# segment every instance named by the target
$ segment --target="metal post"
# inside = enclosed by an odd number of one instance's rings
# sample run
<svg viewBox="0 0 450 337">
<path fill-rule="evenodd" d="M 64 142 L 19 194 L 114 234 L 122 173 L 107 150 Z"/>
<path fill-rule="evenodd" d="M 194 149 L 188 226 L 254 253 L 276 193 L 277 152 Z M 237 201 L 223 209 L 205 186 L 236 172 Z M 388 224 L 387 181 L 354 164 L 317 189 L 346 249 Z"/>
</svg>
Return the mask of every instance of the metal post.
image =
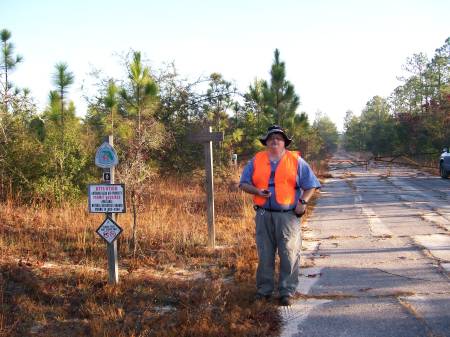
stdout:
<svg viewBox="0 0 450 337">
<path fill-rule="evenodd" d="M 109 274 L 109 284 L 118 284 L 119 280 L 118 265 L 117 238 L 111 243 L 107 243 L 108 268 Z M 115 171 L 114 167 L 110 168 L 103 169 L 103 173 L 109 173 L 110 181 L 105 180 L 104 182 L 110 184 L 114 184 L 115 178 Z M 108 217 L 114 221 L 116 221 L 116 213 L 106 213 L 106 217 Z M 113 146 L 113 135 L 109 135 L 107 140 L 110 145 Z"/>
<path fill-rule="evenodd" d="M 212 142 L 213 141 L 209 141 L 204 143 L 205 160 L 206 178 L 207 202 L 207 210 L 208 232 L 208 246 L 214 249 L 215 245 L 215 239 L 214 202 L 213 167 Z M 212 131 L 211 127 L 208 128 L 210 133 Z"/>
</svg>

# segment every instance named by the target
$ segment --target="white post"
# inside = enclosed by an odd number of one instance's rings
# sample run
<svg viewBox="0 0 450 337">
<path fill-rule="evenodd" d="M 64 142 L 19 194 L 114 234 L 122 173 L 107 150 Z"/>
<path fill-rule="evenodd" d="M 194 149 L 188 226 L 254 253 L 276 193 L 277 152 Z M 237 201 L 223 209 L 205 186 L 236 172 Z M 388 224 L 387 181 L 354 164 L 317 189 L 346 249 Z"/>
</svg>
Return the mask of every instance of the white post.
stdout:
<svg viewBox="0 0 450 337">
<path fill-rule="evenodd" d="M 204 143 L 205 162 L 206 178 L 207 204 L 207 211 L 208 233 L 208 246 L 214 249 L 215 245 L 215 233 L 214 200 L 214 194 L 213 171 L 213 163 L 212 140 Z M 212 128 L 210 125 L 209 130 L 211 134 Z"/>
<path fill-rule="evenodd" d="M 117 238 L 111 243 L 107 243 L 108 268 L 109 274 L 109 284 L 118 284 L 119 280 L 118 265 Z M 103 169 L 103 173 L 109 173 L 110 181 L 104 180 L 104 182 L 110 184 L 114 184 L 115 178 L 115 171 L 114 167 L 108 168 Z M 106 213 L 106 217 L 116 221 L 116 213 Z M 111 134 L 108 138 L 108 142 L 113 148 L 113 137 Z"/>
</svg>

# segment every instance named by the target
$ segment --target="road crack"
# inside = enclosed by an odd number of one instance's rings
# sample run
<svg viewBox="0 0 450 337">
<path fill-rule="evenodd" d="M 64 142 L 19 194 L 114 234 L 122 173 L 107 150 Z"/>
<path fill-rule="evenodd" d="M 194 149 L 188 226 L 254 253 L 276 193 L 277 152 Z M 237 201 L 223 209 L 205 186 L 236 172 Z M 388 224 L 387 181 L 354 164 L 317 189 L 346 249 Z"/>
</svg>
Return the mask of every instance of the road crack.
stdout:
<svg viewBox="0 0 450 337">
<path fill-rule="evenodd" d="M 422 281 L 438 283 L 443 283 L 441 282 L 447 283 L 447 281 L 445 280 L 432 280 L 420 278 L 410 277 L 403 275 L 389 272 L 385 270 L 378 268 L 372 268 L 374 269 L 381 272 L 394 276 L 403 278 L 416 281 Z"/>
<path fill-rule="evenodd" d="M 399 296 L 400 297 L 396 297 L 399 303 L 406 311 L 408 313 L 412 316 L 419 322 L 423 325 L 427 333 L 427 337 L 445 337 L 440 334 L 435 333 L 426 321 L 425 318 L 420 315 L 417 311 L 412 304 L 408 303 L 406 299 Z"/>
</svg>

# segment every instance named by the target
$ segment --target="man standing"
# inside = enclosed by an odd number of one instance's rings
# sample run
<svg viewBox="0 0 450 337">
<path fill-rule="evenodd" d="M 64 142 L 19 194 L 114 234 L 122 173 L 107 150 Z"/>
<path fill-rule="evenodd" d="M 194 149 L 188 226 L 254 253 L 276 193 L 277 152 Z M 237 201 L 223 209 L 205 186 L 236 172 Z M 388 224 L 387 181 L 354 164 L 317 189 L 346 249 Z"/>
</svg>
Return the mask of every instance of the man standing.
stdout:
<svg viewBox="0 0 450 337">
<path fill-rule="evenodd" d="M 266 135 L 259 140 L 266 147 L 265 151 L 258 152 L 252 160 L 245 166 L 240 182 L 240 188 L 246 192 L 254 195 L 256 231 L 256 241 L 259 259 L 256 278 L 257 288 L 256 300 L 271 298 L 274 287 L 275 254 L 277 250 L 280 260 L 280 271 L 278 285 L 280 304 L 285 306 L 290 305 L 291 296 L 295 293 L 298 283 L 301 246 L 301 228 L 299 219 L 305 212 L 309 200 L 314 193 L 315 189 L 320 188 L 320 184 L 310 167 L 300 156 L 298 152 L 286 150 L 292 140 L 285 133 L 281 127 L 274 125 L 269 127 Z"/>
</svg>

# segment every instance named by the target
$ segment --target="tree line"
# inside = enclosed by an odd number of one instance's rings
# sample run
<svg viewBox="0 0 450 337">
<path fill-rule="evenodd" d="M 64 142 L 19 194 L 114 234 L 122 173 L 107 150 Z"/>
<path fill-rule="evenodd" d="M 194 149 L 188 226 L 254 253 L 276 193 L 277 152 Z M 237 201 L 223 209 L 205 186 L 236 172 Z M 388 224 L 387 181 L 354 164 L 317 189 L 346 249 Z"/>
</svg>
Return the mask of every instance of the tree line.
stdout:
<svg viewBox="0 0 450 337">
<path fill-rule="evenodd" d="M 150 69 L 139 51 L 130 51 L 122 63 L 127 75 L 123 78 L 114 78 L 103 75 L 96 75 L 96 92 L 86 98 L 89 106 L 83 118 L 76 116 L 76 106 L 68 97 L 75 78 L 68 65 L 62 62 L 56 64 L 52 76 L 53 89 L 49 90 L 47 107 L 40 112 L 29 90 L 17 86 L 12 82 L 14 71 L 25 60 L 17 54 L 9 30 L 3 29 L 1 33 L 2 47 L 0 69 L 0 198 L 4 200 L 10 196 L 23 201 L 61 202 L 78 198 L 84 194 L 88 183 L 98 181 L 99 173 L 93 162 L 95 151 L 107 135 L 113 135 L 120 162 L 116 172 L 121 182 L 126 183 L 131 196 L 133 207 L 139 207 L 143 189 L 151 189 L 151 180 L 162 175 L 186 175 L 203 166 L 203 151 L 201 146 L 187 141 L 190 135 L 212 125 L 214 131 L 224 131 L 226 139 L 215 147 L 215 164 L 219 173 L 227 171 L 233 152 L 245 159 L 261 148 L 258 139 L 272 123 L 285 127 L 294 138 L 293 149 L 300 150 L 305 158 L 316 159 L 336 150 L 338 135 L 336 127 L 326 115 L 320 113 L 312 123 L 305 112 L 296 113 L 301 101 L 293 85 L 286 78 L 286 64 L 281 60 L 279 49 L 275 50 L 269 79 L 255 79 L 244 93 L 240 92 L 221 74 L 215 73 L 195 81 L 189 81 L 180 76 L 172 63 L 159 70 Z"/>
<path fill-rule="evenodd" d="M 403 68 L 406 74 L 398 78 L 402 83 L 387 97 L 375 96 L 368 101 L 360 116 L 356 116 L 352 111 L 347 111 L 345 119 L 343 142 L 346 149 L 356 151 L 369 151 L 376 155 L 396 155 L 400 154 L 421 155 L 439 153 L 442 148 L 450 145 L 450 38 L 446 38 L 445 44 L 436 49 L 433 57 L 430 61 L 424 53 L 418 53 L 408 58 Z"/>
</svg>

